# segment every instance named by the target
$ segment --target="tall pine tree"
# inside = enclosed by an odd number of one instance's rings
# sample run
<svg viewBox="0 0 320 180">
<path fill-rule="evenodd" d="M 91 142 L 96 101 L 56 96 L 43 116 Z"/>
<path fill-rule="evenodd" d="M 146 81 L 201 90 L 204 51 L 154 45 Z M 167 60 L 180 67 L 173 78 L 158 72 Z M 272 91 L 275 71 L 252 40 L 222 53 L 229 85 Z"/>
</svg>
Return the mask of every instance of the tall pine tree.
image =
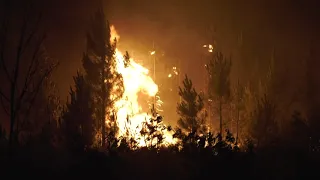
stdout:
<svg viewBox="0 0 320 180">
<path fill-rule="evenodd" d="M 204 105 L 202 97 L 198 94 L 193 86 L 192 81 L 188 78 L 187 74 L 183 82 L 183 88 L 179 87 L 179 95 L 181 96 L 182 100 L 177 106 L 177 112 L 180 116 L 180 118 L 178 121 L 178 126 L 184 130 L 188 132 L 196 132 L 200 130 L 204 130 L 201 128 L 205 127 L 205 121 L 206 115 L 204 112 Z"/>
<path fill-rule="evenodd" d="M 213 56 L 213 58 L 211 58 L 206 66 L 209 78 L 208 87 L 208 94 L 210 99 L 215 100 L 212 102 L 218 102 L 217 106 L 218 106 L 217 111 L 219 115 L 220 125 L 220 134 L 222 134 L 223 130 L 223 111 L 223 104 L 229 99 L 230 95 L 230 81 L 229 77 L 231 68 L 231 60 L 227 60 L 224 55 L 220 52 L 215 52 Z"/>
<path fill-rule="evenodd" d="M 105 147 L 106 135 L 106 130 L 107 126 L 106 121 L 110 122 L 113 118 L 111 116 L 113 109 L 114 104 L 117 100 L 121 98 L 124 90 L 122 76 L 115 71 L 117 62 L 114 56 L 116 48 L 116 39 L 111 40 L 111 30 L 108 22 L 106 21 L 104 13 L 102 9 L 96 12 L 91 20 L 90 29 L 87 34 L 87 49 L 83 56 L 83 66 L 86 72 L 86 78 L 93 90 L 92 99 L 95 105 L 94 110 L 94 115 L 96 122 L 96 130 L 102 134 L 102 140 L 101 145 Z"/>
<path fill-rule="evenodd" d="M 236 139 L 236 143 L 238 143 L 239 142 L 239 138 L 241 131 L 243 123 L 242 121 L 243 117 L 242 117 L 244 113 L 243 112 L 245 107 L 244 106 L 245 87 L 241 85 L 240 84 L 239 79 L 238 79 L 236 87 L 235 86 L 232 92 L 232 109 L 235 113 L 233 115 L 233 119 L 235 119 L 236 120 L 235 125 Z"/>
</svg>

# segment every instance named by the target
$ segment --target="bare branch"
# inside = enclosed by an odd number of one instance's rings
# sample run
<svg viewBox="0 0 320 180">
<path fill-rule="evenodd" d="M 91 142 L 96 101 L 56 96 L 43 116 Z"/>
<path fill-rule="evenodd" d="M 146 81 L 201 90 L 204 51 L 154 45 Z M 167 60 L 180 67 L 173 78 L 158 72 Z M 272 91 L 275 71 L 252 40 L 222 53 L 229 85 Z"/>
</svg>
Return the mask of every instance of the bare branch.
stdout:
<svg viewBox="0 0 320 180">
<path fill-rule="evenodd" d="M 24 22 L 22 26 L 17 52 L 16 63 L 14 71 L 14 78 L 12 84 L 12 90 L 14 91 L 16 90 L 18 85 L 17 82 L 19 71 L 21 57 L 23 53 L 27 48 L 34 37 L 38 29 L 38 24 L 40 23 L 41 17 L 40 15 L 38 19 L 38 20 L 31 33 L 27 38 L 26 42 L 24 42 L 24 41 L 26 34 L 27 20 L 28 19 L 24 18 Z M 22 102 L 23 99 L 25 95 L 28 90 L 28 86 L 31 82 L 34 79 L 32 78 L 38 69 L 38 54 L 40 50 L 40 46 L 42 45 L 44 38 L 44 36 L 40 38 L 40 39 L 36 45 L 35 49 L 33 53 L 31 61 L 29 65 L 27 73 L 22 91 L 17 100 L 17 108 L 14 109 L 15 113 L 17 113 L 20 109 Z M 34 69 L 34 65 L 35 63 L 36 67 Z"/>
<path fill-rule="evenodd" d="M 31 97 L 31 101 L 27 109 L 26 116 L 25 114 L 24 121 L 22 122 L 26 122 L 26 120 L 28 117 L 30 113 L 31 108 L 33 105 L 40 89 L 41 89 L 41 84 L 42 86 L 43 82 L 53 70 L 54 70 L 55 66 L 47 70 L 39 81 L 35 88 L 34 87 L 35 91 L 31 94 L 34 96 Z M 20 104 L 19 107 L 17 108 L 20 108 Z"/>
<path fill-rule="evenodd" d="M 19 71 L 21 58 L 23 53 L 28 46 L 31 40 L 36 32 L 38 28 L 38 22 L 40 21 L 37 21 L 36 26 L 35 24 L 34 29 L 28 37 L 26 37 L 27 35 L 27 27 L 28 21 L 26 20 L 30 17 L 29 16 L 28 14 L 25 14 L 23 19 L 23 23 L 21 28 L 19 41 L 18 42 L 18 46 L 16 54 L 16 59 L 14 71 L 14 75 L 12 85 L 12 90 L 15 91 L 17 82 L 17 79 L 19 75 Z M 27 38 L 27 39 L 25 44 L 25 38 Z M 15 93 L 14 91 L 13 93 Z"/>
<path fill-rule="evenodd" d="M 3 100 L 3 96 L 0 96 L 1 105 L 3 106 L 3 109 L 8 116 L 10 116 L 9 110 L 6 106 L 4 101 Z"/>
<path fill-rule="evenodd" d="M 38 54 L 40 50 L 40 46 L 41 46 L 44 39 L 43 37 L 39 42 L 35 48 L 32 58 L 31 62 L 30 62 L 26 76 L 24 83 L 24 86 L 20 95 L 18 99 L 19 102 L 17 103 L 20 108 L 20 105 L 18 104 L 21 104 L 25 94 L 28 90 L 28 86 L 31 82 L 33 79 L 34 74 L 39 70 L 38 55 Z"/>
<path fill-rule="evenodd" d="M 18 44 L 17 52 L 17 56 L 16 63 L 18 63 L 22 54 L 21 52 L 23 47 L 23 46 L 27 28 L 27 22 L 26 18 L 28 17 L 24 16 L 24 18 L 20 33 L 20 36 Z"/>
<path fill-rule="evenodd" d="M 40 14 L 37 20 L 36 24 L 35 24 L 33 29 L 27 38 L 25 43 L 21 42 L 24 44 L 22 44 L 21 55 L 22 55 L 30 44 L 31 41 L 34 37 L 39 28 L 38 28 L 42 18 L 42 15 Z M 43 36 L 43 37 L 40 41 L 42 42 L 45 36 Z"/>
<path fill-rule="evenodd" d="M 0 89 L 0 97 L 3 97 L 5 100 L 9 102 L 11 100 L 6 96 L 5 95 Z"/>
<path fill-rule="evenodd" d="M 11 84 L 12 82 L 12 80 L 9 74 L 6 63 L 5 64 L 5 59 L 4 54 L 7 40 L 8 24 L 6 17 L 4 17 L 4 20 L 2 25 L 3 31 L 3 33 L 1 37 L 0 43 L 3 43 L 1 44 L 0 55 L 0 59 L 1 65 L 4 71 L 6 76 L 7 76 L 7 78 L 10 82 Z"/>
</svg>

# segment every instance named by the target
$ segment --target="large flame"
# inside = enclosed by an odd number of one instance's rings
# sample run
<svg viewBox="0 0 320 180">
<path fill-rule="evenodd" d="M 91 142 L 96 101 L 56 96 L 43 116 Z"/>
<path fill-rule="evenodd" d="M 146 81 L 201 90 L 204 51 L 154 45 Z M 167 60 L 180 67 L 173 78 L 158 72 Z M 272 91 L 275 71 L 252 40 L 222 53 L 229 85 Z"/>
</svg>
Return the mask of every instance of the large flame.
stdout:
<svg viewBox="0 0 320 180">
<path fill-rule="evenodd" d="M 117 113 L 117 124 L 119 128 L 118 137 L 123 136 L 130 136 L 126 138 L 133 138 L 138 142 L 138 146 L 146 146 L 145 141 L 142 140 L 140 132 L 143 127 L 143 124 L 146 120 L 152 118 L 149 114 L 143 111 L 142 107 L 139 103 L 138 98 L 139 95 L 150 97 L 155 97 L 158 91 L 158 87 L 153 80 L 149 75 L 149 70 L 137 63 L 131 57 L 129 64 L 125 65 L 125 61 L 124 56 L 117 48 L 115 51 L 115 57 L 117 61 L 116 71 L 121 74 L 123 78 L 124 90 L 123 98 L 116 102 L 114 107 Z M 172 144 L 176 141 L 172 138 L 172 134 L 164 129 L 164 145 Z M 117 42 L 119 42 L 120 37 L 113 26 L 111 26 L 111 42 L 116 38 Z"/>
</svg>

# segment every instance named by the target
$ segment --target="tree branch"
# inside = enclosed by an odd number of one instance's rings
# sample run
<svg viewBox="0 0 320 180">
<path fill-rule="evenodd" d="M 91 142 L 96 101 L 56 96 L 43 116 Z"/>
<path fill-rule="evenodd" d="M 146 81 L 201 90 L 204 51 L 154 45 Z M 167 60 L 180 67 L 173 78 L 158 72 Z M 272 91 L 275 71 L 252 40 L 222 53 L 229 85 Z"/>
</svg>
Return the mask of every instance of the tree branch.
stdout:
<svg viewBox="0 0 320 180">
<path fill-rule="evenodd" d="M 34 89 L 34 92 L 32 92 L 33 97 L 31 97 L 31 101 L 27 109 L 27 113 L 26 114 L 25 119 L 29 116 L 31 108 L 32 107 L 37 96 L 41 86 L 43 83 L 43 82 L 45 79 L 46 78 L 50 75 L 56 66 L 52 66 L 54 67 L 50 67 L 43 75 L 36 86 L 37 87 L 32 89 Z M 19 107 L 20 109 L 20 106 Z"/>
<path fill-rule="evenodd" d="M 40 14 L 37 20 L 35 26 L 34 24 L 34 29 L 32 30 L 30 34 L 27 38 L 25 42 L 26 43 L 22 42 L 21 55 L 23 54 L 29 45 L 31 41 L 34 37 L 36 33 L 38 30 L 38 28 L 42 18 L 42 15 Z M 42 42 L 44 38 L 43 36 L 43 39 L 39 40 Z"/>
<path fill-rule="evenodd" d="M 9 110 L 5 105 L 4 101 L 3 100 L 3 96 L 0 96 L 0 100 L 4 110 L 7 115 L 10 116 Z"/>
<path fill-rule="evenodd" d="M 35 25 L 33 30 L 32 30 L 30 35 L 27 38 L 26 42 L 25 43 L 25 39 L 27 35 L 27 24 L 28 24 L 27 20 L 29 16 L 26 13 L 24 16 L 23 23 L 21 28 L 17 51 L 16 55 L 16 62 L 14 70 L 14 76 L 12 84 L 12 88 L 16 89 L 17 77 L 18 79 L 20 63 L 23 52 L 26 50 L 29 45 L 30 42 L 33 38 L 35 34 L 38 29 L 38 25 L 40 21 L 41 18 L 39 18 Z"/>
<path fill-rule="evenodd" d="M 24 86 L 20 95 L 18 99 L 16 100 L 19 101 L 15 103 L 17 103 L 17 112 L 19 111 L 22 101 L 25 95 L 28 90 L 28 86 L 31 82 L 33 79 L 34 74 L 39 70 L 38 56 L 39 50 L 40 52 L 40 47 L 44 39 L 45 38 L 42 38 L 37 45 L 34 51 L 31 62 L 30 62 L 26 76 L 24 83 Z M 51 73 L 50 71 L 49 74 Z"/>
<path fill-rule="evenodd" d="M 6 96 L 5 95 L 0 89 L 0 97 L 3 97 L 6 101 L 10 102 L 10 99 Z"/>
<path fill-rule="evenodd" d="M 21 51 L 24 38 L 25 34 L 26 24 L 26 18 L 24 18 L 24 20 L 23 24 L 21 28 L 20 36 L 17 50 L 16 55 L 16 59 L 15 66 L 13 70 L 14 75 L 13 80 L 11 84 L 10 91 L 11 109 L 11 120 L 12 118 L 11 124 L 15 124 L 13 121 L 15 120 L 15 116 L 17 111 L 15 110 L 17 110 L 15 106 L 15 96 L 17 88 L 17 84 L 18 80 L 20 63 L 21 59 Z"/>
<path fill-rule="evenodd" d="M 6 76 L 10 83 L 12 83 L 12 80 L 9 74 L 6 63 L 5 64 L 5 59 L 4 55 L 7 39 L 8 23 L 6 17 L 4 17 L 4 20 L 2 25 L 3 29 L 3 32 L 0 43 L 2 43 L 1 46 L 0 54 L 0 58 L 1 64 Z"/>
</svg>

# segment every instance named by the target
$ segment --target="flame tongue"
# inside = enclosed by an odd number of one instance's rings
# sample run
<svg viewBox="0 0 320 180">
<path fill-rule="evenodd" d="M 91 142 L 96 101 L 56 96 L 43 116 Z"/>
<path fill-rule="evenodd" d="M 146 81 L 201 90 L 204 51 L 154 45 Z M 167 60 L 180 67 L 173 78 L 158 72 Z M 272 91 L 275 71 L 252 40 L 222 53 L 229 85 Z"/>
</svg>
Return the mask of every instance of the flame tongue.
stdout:
<svg viewBox="0 0 320 180">
<path fill-rule="evenodd" d="M 147 113 L 143 112 L 142 106 L 139 103 L 138 98 L 138 94 L 143 95 L 148 97 L 152 97 L 156 95 L 158 91 L 158 87 L 153 80 L 149 75 L 149 70 L 137 63 L 131 58 L 129 64 L 125 65 L 125 61 L 124 56 L 117 48 L 115 51 L 115 57 L 117 61 L 116 71 L 122 75 L 123 79 L 124 89 L 124 93 L 122 99 L 118 100 L 115 104 L 115 108 L 117 116 L 117 124 L 119 128 L 118 137 L 123 136 L 130 136 L 127 138 L 133 138 L 138 142 L 138 146 L 145 146 L 145 143 L 141 140 L 140 136 L 140 132 L 145 121 L 147 119 L 151 118 Z M 112 42 L 115 38 L 118 42 L 120 38 L 115 29 L 114 26 L 111 26 L 111 40 Z M 173 143 L 172 136 L 168 132 L 164 132 L 165 136 L 165 143 L 169 144 Z M 126 119 L 129 115 L 129 121 Z"/>
</svg>

